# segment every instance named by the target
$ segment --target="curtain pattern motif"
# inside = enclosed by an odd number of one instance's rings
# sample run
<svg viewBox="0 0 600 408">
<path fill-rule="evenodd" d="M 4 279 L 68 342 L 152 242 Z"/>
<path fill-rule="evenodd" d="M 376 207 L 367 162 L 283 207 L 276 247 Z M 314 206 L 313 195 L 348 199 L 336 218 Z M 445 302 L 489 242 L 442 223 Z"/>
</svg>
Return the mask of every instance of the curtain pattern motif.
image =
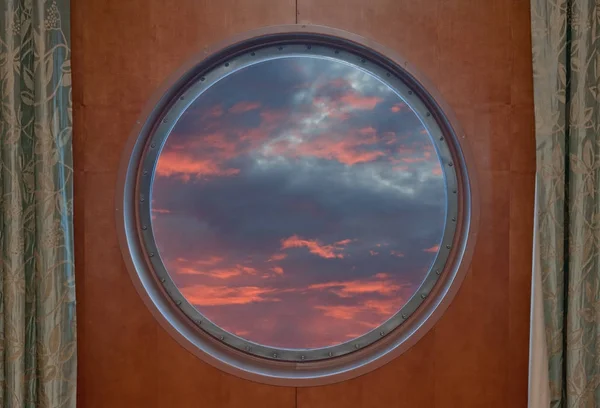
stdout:
<svg viewBox="0 0 600 408">
<path fill-rule="evenodd" d="M 537 149 L 538 236 L 540 251 L 546 334 L 548 348 L 551 407 L 600 407 L 600 155 L 600 55 L 598 51 L 600 34 L 600 2 L 596 0 L 531 0 L 531 6 Z"/>
<path fill-rule="evenodd" d="M 0 88 L 1 96 L 0 119 L 0 406 L 7 408 L 40 407 L 75 407 L 76 373 L 76 339 L 72 217 L 73 177 L 71 144 L 72 126 L 69 0 L 0 0 Z"/>
</svg>

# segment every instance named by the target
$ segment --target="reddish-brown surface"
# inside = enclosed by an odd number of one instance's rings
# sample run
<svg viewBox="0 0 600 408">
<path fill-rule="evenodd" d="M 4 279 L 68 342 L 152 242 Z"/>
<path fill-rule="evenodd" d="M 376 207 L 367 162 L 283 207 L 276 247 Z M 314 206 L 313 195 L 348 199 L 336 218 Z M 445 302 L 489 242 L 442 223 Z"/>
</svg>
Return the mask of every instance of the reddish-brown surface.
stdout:
<svg viewBox="0 0 600 408">
<path fill-rule="evenodd" d="M 405 354 L 384 367 L 362 377 L 336 385 L 298 389 L 260 385 L 225 374 L 189 354 L 159 326 L 136 293 L 121 258 L 114 221 L 114 197 L 120 153 L 132 127 L 147 99 L 167 76 L 194 53 L 233 34 L 267 25 L 294 23 L 296 11 L 296 0 L 127 0 L 73 0 L 72 5 L 76 192 L 76 247 L 79 335 L 79 367 L 78 400 L 80 407 L 239 407 L 316 408 L 405 406 L 410 407 L 526 407 L 530 264 L 535 163 L 528 2 L 517 0 L 297 0 L 298 22 L 332 26 L 361 34 L 400 52 L 431 80 L 455 112 L 465 130 L 477 167 L 481 212 L 479 238 L 471 268 L 452 305 L 433 330 Z"/>
</svg>

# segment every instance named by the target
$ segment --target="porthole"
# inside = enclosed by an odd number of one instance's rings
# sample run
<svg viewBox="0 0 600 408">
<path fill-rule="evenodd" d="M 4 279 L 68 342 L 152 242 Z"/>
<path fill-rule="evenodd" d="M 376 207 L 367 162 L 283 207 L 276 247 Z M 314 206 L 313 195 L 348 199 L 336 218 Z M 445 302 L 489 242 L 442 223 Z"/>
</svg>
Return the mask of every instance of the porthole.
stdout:
<svg viewBox="0 0 600 408">
<path fill-rule="evenodd" d="M 305 385 L 337 381 L 369 371 L 410 347 L 434 323 L 453 296 L 467 267 L 477 214 L 472 193 L 474 181 L 460 130 L 448 112 L 400 58 L 362 39 L 340 31 L 318 27 L 288 26 L 260 30 L 225 44 L 205 58 L 191 62 L 168 82 L 142 115 L 124 155 L 118 189 L 117 212 L 123 254 L 140 295 L 167 330 L 190 351 L 222 369 L 244 377 L 273 384 Z"/>
</svg>

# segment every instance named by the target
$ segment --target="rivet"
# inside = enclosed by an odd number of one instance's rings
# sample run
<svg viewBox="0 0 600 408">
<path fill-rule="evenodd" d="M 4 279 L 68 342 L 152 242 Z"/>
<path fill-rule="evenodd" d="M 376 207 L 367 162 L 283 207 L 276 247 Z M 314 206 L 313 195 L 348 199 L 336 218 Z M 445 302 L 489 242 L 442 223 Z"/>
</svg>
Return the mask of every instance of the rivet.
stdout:
<svg viewBox="0 0 600 408">
<path fill-rule="evenodd" d="M 444 141 L 444 138 L 442 137 L 440 137 L 440 141 Z"/>
<path fill-rule="evenodd" d="M 430 112 L 427 112 L 426 115 L 428 117 L 432 116 L 431 115 Z"/>
<path fill-rule="evenodd" d="M 144 202 L 145 200 L 142 196 L 140 199 L 140 202 Z"/>
<path fill-rule="evenodd" d="M 161 281 L 160 279 L 161 283 L 165 283 L 166 279 L 165 278 L 161 278 Z"/>
<path fill-rule="evenodd" d="M 153 257 L 154 255 L 153 251 L 152 253 L 151 251 L 149 254 L 150 257 Z"/>
<path fill-rule="evenodd" d="M 424 299 L 426 298 L 426 294 L 421 294 L 421 298 Z"/>
<path fill-rule="evenodd" d="M 250 346 L 246 346 L 245 349 L 246 351 L 250 351 L 251 349 L 251 347 Z"/>
<path fill-rule="evenodd" d="M 145 169 L 143 172 L 143 175 L 147 175 L 148 173 L 147 169 L 146 171 Z"/>
<path fill-rule="evenodd" d="M 335 54 L 339 54 L 340 51 L 339 50 L 335 50 Z"/>
<path fill-rule="evenodd" d="M 226 68 L 227 67 L 229 66 L 229 63 L 226 63 L 224 64 Z"/>
<path fill-rule="evenodd" d="M 254 51 L 253 53 L 252 51 L 251 56 L 255 56 L 256 55 Z"/>
<path fill-rule="evenodd" d="M 389 77 L 392 75 L 389 73 L 386 74 L 388 78 Z"/>
<path fill-rule="evenodd" d="M 380 336 L 384 336 L 385 332 L 384 334 L 384 331 L 381 331 L 380 334 Z"/>
<path fill-rule="evenodd" d="M 454 222 L 456 222 L 456 217 L 453 217 L 452 220 Z"/>
<path fill-rule="evenodd" d="M 142 228 L 143 230 L 147 230 L 147 226 L 145 225 L 143 225 Z"/>
<path fill-rule="evenodd" d="M 178 306 L 181 305 L 182 302 L 181 301 L 177 301 L 177 304 Z"/>
<path fill-rule="evenodd" d="M 446 245 L 446 248 L 449 249 L 451 248 L 451 245 Z"/>
<path fill-rule="evenodd" d="M 456 194 L 457 192 L 457 190 L 453 190 L 453 193 Z"/>
<path fill-rule="evenodd" d="M 273 356 L 272 354 L 273 358 L 277 358 L 278 357 L 277 353 L 273 353 Z"/>
<path fill-rule="evenodd" d="M 311 45 L 307 45 L 306 47 L 307 49 L 311 49 L 312 48 Z"/>
<path fill-rule="evenodd" d="M 197 320 L 195 321 L 197 325 L 201 325 L 202 323 L 202 321 L 201 320 Z"/>
<path fill-rule="evenodd" d="M 301 357 L 301 360 L 305 360 L 305 356 L 303 354 Z"/>
<path fill-rule="evenodd" d="M 453 166 L 453 163 L 451 162 L 447 164 L 451 167 Z"/>
<path fill-rule="evenodd" d="M 414 92 L 409 90 L 408 93 L 410 95 L 414 94 L 412 93 Z"/>
<path fill-rule="evenodd" d="M 441 270 L 440 269 L 436 269 L 435 273 L 438 275 L 442 274 L 441 273 Z"/>
<path fill-rule="evenodd" d="M 205 81 L 205 77 L 201 77 L 200 80 L 201 81 Z"/>
<path fill-rule="evenodd" d="M 281 51 L 282 49 L 283 51 L 283 47 L 281 46 L 277 48 Z"/>
<path fill-rule="evenodd" d="M 359 344 L 355 344 L 355 348 L 357 349 L 361 346 Z"/>
<path fill-rule="evenodd" d="M 165 123 L 167 123 L 167 119 L 165 117 L 162 122 Z"/>
<path fill-rule="evenodd" d="M 361 59 L 361 62 L 364 63 L 367 61 L 365 59 Z"/>
<path fill-rule="evenodd" d="M 180 100 L 184 100 L 184 96 L 182 96 L 181 95 Z"/>
<path fill-rule="evenodd" d="M 220 337 L 220 340 L 224 340 L 224 336 L 222 334 Z"/>
<path fill-rule="evenodd" d="M 151 146 L 151 148 L 155 148 L 156 144 L 154 143 L 152 143 Z"/>
<path fill-rule="evenodd" d="M 406 314 L 403 313 L 402 316 L 403 319 L 406 319 L 407 318 Z"/>
<path fill-rule="evenodd" d="M 334 355 L 332 354 L 334 353 L 330 352 L 328 353 L 329 357 L 332 357 Z"/>
</svg>

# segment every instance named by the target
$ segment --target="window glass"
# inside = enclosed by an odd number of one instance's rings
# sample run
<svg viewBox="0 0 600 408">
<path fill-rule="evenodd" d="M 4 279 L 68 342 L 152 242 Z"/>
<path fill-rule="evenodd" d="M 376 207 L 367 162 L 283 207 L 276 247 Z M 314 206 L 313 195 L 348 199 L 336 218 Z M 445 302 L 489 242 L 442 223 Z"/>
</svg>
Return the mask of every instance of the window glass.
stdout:
<svg viewBox="0 0 600 408">
<path fill-rule="evenodd" d="M 152 231 L 161 260 L 179 292 L 201 315 L 227 332 L 253 343 L 274 347 L 297 349 L 323 348 L 350 341 L 373 330 L 398 313 L 415 294 L 434 263 L 444 235 L 448 208 L 446 181 L 437 149 L 426 126 L 407 101 L 383 80 L 353 64 L 319 56 L 294 55 L 257 62 L 229 72 L 204 90 L 182 113 L 165 139 L 156 163 L 151 190 Z"/>
</svg>

